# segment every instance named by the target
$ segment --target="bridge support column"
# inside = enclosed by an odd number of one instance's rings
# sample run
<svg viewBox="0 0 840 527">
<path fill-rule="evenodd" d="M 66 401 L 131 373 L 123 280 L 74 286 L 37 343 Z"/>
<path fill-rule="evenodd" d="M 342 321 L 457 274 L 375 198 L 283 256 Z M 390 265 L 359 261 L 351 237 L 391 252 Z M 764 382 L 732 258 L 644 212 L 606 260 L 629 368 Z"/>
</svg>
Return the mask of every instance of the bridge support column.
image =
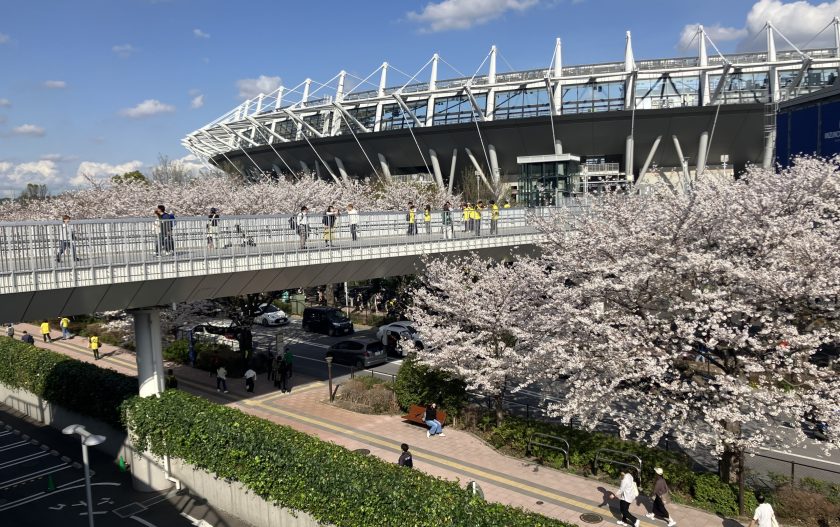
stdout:
<svg viewBox="0 0 840 527">
<path fill-rule="evenodd" d="M 134 324 L 139 390 L 140 397 L 156 396 L 163 392 L 164 384 L 162 349 L 160 325 L 160 313 L 158 308 L 146 308 L 127 311 L 134 317 Z M 132 485 L 135 489 L 144 492 L 161 491 L 171 488 L 173 480 L 168 477 L 168 458 L 159 459 L 148 452 L 140 452 L 131 448 Z"/>
<path fill-rule="evenodd" d="M 162 393 L 164 389 L 164 380 L 159 308 L 145 308 L 130 311 L 134 318 L 134 325 L 136 348 L 136 358 L 141 397 L 148 397 Z"/>
</svg>

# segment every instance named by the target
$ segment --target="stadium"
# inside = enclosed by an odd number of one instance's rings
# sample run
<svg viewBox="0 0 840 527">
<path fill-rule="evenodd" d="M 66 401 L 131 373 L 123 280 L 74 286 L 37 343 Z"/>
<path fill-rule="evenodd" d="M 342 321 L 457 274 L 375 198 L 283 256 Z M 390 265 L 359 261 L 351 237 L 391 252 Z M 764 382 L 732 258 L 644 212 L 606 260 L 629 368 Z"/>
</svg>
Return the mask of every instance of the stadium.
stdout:
<svg viewBox="0 0 840 527">
<path fill-rule="evenodd" d="M 840 64 L 840 19 L 833 19 L 834 48 L 799 50 L 771 24 L 765 25 L 766 49 L 757 52 L 722 55 L 701 26 L 695 37 L 697 56 L 635 60 L 630 32 L 626 34 L 624 58 L 617 62 L 564 66 L 561 40 L 557 39 L 548 69 L 497 72 L 498 50 L 493 46 L 472 77 L 439 78 L 438 69 L 447 64 L 437 53 L 402 85 L 388 84 L 396 68 L 385 62 L 364 80 L 342 71 L 325 83 L 307 79 L 293 87 L 282 87 L 243 103 L 184 138 L 182 145 L 207 163 L 250 178 L 267 173 L 280 175 L 310 172 L 336 181 L 364 178 L 425 181 L 450 190 L 476 189 L 482 197 L 509 195 L 528 205 L 553 203 L 565 196 L 624 186 L 686 183 L 701 172 L 728 174 L 742 170 L 750 162 L 770 167 L 775 158 L 776 115 L 779 103 L 821 90 L 835 82 Z M 786 49 L 776 51 L 778 40 Z"/>
</svg>

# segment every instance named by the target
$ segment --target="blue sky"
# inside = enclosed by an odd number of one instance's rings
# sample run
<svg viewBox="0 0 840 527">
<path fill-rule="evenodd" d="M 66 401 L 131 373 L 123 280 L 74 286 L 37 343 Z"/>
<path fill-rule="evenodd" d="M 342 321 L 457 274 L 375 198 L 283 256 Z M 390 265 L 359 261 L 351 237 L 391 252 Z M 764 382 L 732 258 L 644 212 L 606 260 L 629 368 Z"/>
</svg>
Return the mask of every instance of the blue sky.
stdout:
<svg viewBox="0 0 840 527">
<path fill-rule="evenodd" d="M 693 24 L 703 23 L 723 52 L 764 46 L 764 37 L 756 35 L 768 17 L 797 45 L 803 45 L 840 12 L 840 0 L 820 4 L 777 0 L 708 0 L 701 2 L 650 0 L 390 0 L 285 2 L 197 0 L 0 0 L 0 196 L 15 194 L 29 182 L 45 183 L 54 191 L 82 183 L 82 173 L 100 177 L 137 168 L 143 170 L 156 163 L 159 153 L 176 160 L 188 155 L 178 143 L 183 136 L 234 107 L 261 86 L 296 85 L 307 77 L 326 82 L 342 69 L 363 78 L 385 61 L 412 75 L 435 51 L 459 70 L 471 76 L 494 43 L 500 51 L 499 71 L 545 67 L 550 63 L 555 37 L 562 37 L 564 65 L 622 60 L 625 30 L 631 31 L 636 59 L 696 54 L 696 44 L 685 48 Z M 833 44 L 830 28 L 809 46 Z M 459 76 L 442 65 L 440 78 Z M 393 85 L 406 81 L 394 73 Z"/>
</svg>

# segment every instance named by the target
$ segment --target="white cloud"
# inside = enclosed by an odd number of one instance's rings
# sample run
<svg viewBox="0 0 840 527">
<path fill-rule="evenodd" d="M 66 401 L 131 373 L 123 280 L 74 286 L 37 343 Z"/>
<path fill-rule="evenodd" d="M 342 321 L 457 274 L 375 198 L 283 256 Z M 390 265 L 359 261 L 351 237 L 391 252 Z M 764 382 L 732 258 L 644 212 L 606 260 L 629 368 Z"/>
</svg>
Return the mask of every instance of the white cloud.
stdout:
<svg viewBox="0 0 840 527">
<path fill-rule="evenodd" d="M 133 118 L 140 118 L 163 113 L 175 112 L 175 107 L 171 105 L 165 104 L 155 99 L 148 99 L 131 108 L 125 108 L 120 111 L 120 114 L 126 117 Z"/>
<path fill-rule="evenodd" d="M 19 126 L 12 129 L 12 135 L 30 136 L 37 137 L 43 137 L 45 134 L 45 129 L 39 126 L 31 124 L 24 124 Z"/>
<path fill-rule="evenodd" d="M 6 34 L 2 33 L 0 33 L 0 44 L 4 44 L 10 41 L 10 36 Z"/>
<path fill-rule="evenodd" d="M 719 42 L 738 40 L 737 49 L 741 51 L 765 50 L 767 41 L 762 34 L 768 20 L 782 34 L 800 49 L 807 48 L 834 47 L 834 32 L 825 28 L 835 16 L 840 16 L 840 0 L 831 0 L 816 4 L 801 0 L 786 2 L 779 0 L 757 0 L 750 9 L 742 28 L 734 27 L 724 27 L 718 24 L 704 26 L 712 41 Z M 698 24 L 689 24 L 683 27 L 678 45 L 681 50 L 697 46 L 696 40 L 689 46 Z M 791 49 L 781 36 L 776 34 L 776 49 Z"/>
<path fill-rule="evenodd" d="M 109 180 L 112 176 L 119 175 L 139 169 L 144 165 L 141 161 L 135 160 L 119 164 L 112 164 L 101 162 L 84 161 L 80 163 L 75 176 L 69 181 L 73 185 L 84 185 L 91 179 L 99 181 L 104 181 Z"/>
<path fill-rule="evenodd" d="M 193 31 L 193 35 L 197 38 L 203 38 L 208 39 L 210 38 L 210 34 L 204 32 L 200 29 L 194 29 Z"/>
<path fill-rule="evenodd" d="M 7 107 L 11 107 L 11 101 L 8 99 L 4 98 L 0 98 L 0 108 Z"/>
<path fill-rule="evenodd" d="M 134 54 L 138 50 L 130 44 L 112 45 L 112 52 L 116 54 L 122 58 L 127 58 Z"/>
<path fill-rule="evenodd" d="M 190 104 L 191 108 L 195 109 L 200 108 L 204 105 L 204 96 L 203 94 L 199 94 L 192 98 L 192 99 Z"/>
<path fill-rule="evenodd" d="M 48 183 L 57 181 L 59 177 L 59 172 L 54 161 L 46 160 L 40 160 L 38 161 L 15 164 L 7 162 L 0 163 L 0 178 L 4 178 L 7 182 L 18 183 Z"/>
<path fill-rule="evenodd" d="M 536 5 L 539 0 L 443 0 L 436 3 L 427 3 L 420 13 L 414 11 L 407 13 L 407 18 L 423 25 L 422 31 L 434 32 L 452 30 L 467 29 L 475 25 L 483 24 L 501 16 L 508 11 L 524 11 Z"/>
<path fill-rule="evenodd" d="M 277 76 L 272 77 L 261 75 L 257 78 L 241 79 L 236 81 L 236 85 L 238 89 L 240 98 L 244 99 L 248 99 L 256 97 L 261 93 L 267 94 L 277 89 L 281 86 L 282 82 L 281 78 Z"/>
<path fill-rule="evenodd" d="M 178 163 L 183 169 L 187 171 L 192 175 L 197 175 L 201 170 L 206 168 L 204 164 L 193 154 L 189 154 L 179 159 L 175 160 L 175 163 Z"/>
<path fill-rule="evenodd" d="M 48 80 L 43 83 L 45 88 L 52 89 L 63 89 L 67 87 L 66 81 L 58 80 Z"/>
</svg>

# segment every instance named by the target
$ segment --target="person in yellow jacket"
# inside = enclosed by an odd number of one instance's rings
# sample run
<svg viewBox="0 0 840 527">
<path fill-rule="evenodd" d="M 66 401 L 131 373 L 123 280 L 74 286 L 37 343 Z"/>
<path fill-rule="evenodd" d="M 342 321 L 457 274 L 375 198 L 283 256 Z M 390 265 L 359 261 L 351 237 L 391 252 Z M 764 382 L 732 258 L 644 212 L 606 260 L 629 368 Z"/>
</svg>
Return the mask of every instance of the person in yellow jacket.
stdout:
<svg viewBox="0 0 840 527">
<path fill-rule="evenodd" d="M 70 338 L 70 333 L 69 328 L 70 320 L 66 316 L 61 318 L 59 323 L 62 334 L 62 340 L 66 340 Z"/>
<path fill-rule="evenodd" d="M 93 335 L 89 337 L 89 345 L 93 353 L 95 360 L 99 360 L 100 358 L 99 352 L 100 344 L 98 336 Z"/>
<path fill-rule="evenodd" d="M 489 202 L 490 206 L 490 234 L 497 234 L 498 230 L 498 222 L 500 214 L 500 210 L 498 205 L 496 203 L 494 199 Z"/>
<path fill-rule="evenodd" d="M 508 209 L 511 208 L 511 205 L 509 201 L 507 200 L 505 200 L 503 207 L 504 209 Z"/>
<path fill-rule="evenodd" d="M 44 342 L 51 343 L 52 341 L 50 333 L 50 326 L 48 321 L 44 320 L 40 325 L 41 334 Z"/>
<path fill-rule="evenodd" d="M 484 209 L 483 203 L 480 201 L 478 201 L 472 212 L 472 216 L 474 223 L 474 231 L 476 236 L 480 236 L 481 229 L 482 211 L 483 207 Z"/>
<path fill-rule="evenodd" d="M 431 212 L 431 206 L 427 204 L 424 208 L 423 215 L 426 230 L 426 234 L 429 235 L 431 234 L 431 221 L 432 217 Z"/>
<path fill-rule="evenodd" d="M 409 201 L 408 207 L 408 211 L 406 215 L 406 220 L 408 223 L 408 235 L 417 235 L 416 214 L 416 209 L 413 203 Z"/>
<path fill-rule="evenodd" d="M 464 208 L 465 231 L 474 231 L 474 212 L 475 210 L 472 204 L 468 202 Z"/>
</svg>

